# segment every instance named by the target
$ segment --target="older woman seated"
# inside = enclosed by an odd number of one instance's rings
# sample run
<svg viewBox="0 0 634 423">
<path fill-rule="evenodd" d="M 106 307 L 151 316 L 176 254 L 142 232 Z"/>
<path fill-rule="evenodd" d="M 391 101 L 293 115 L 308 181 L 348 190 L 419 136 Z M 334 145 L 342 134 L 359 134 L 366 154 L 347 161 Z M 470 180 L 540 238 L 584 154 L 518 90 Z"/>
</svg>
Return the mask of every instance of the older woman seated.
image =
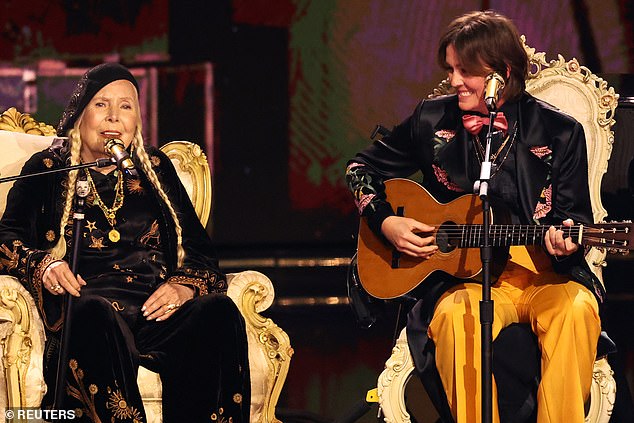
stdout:
<svg viewBox="0 0 634 423">
<path fill-rule="evenodd" d="M 165 422 L 200 421 L 249 421 L 250 392 L 247 343 L 243 320 L 233 301 L 225 295 L 227 284 L 214 256 L 211 241 L 197 218 L 188 196 L 168 158 L 158 150 L 143 145 L 137 80 L 127 69 L 116 63 L 106 63 L 89 70 L 80 80 L 58 127 L 59 138 L 47 149 L 32 156 L 21 171 L 26 174 L 109 157 L 104 145 L 117 139 L 130 155 L 138 177 L 129 176 L 115 166 L 50 174 L 17 181 L 9 193 L 6 210 L 0 222 L 0 270 L 18 278 L 33 295 L 47 330 L 46 379 L 49 387 L 54 387 L 64 313 L 62 298 L 67 294 L 74 296 L 68 361 L 62 364 L 68 368 L 63 402 L 55 408 L 76 411 L 82 421 L 147 421 L 136 381 L 139 364 L 160 373 L 163 387 L 163 418 Z M 74 188 L 77 180 L 86 180 L 90 189 L 80 236 L 78 271 L 74 275 L 68 264 L 73 235 Z M 50 388 L 43 405 L 50 406 L 53 392 Z"/>
</svg>

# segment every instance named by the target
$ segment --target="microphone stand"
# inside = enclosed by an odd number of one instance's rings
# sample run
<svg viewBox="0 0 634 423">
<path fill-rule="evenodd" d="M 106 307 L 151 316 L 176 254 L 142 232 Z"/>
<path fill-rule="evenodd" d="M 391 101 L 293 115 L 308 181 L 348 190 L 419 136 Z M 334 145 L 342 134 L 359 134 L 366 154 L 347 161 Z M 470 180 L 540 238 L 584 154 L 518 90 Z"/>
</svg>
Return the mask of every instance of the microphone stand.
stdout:
<svg viewBox="0 0 634 423">
<path fill-rule="evenodd" d="M 55 395 L 53 409 L 60 409 L 63 400 L 67 370 L 66 362 L 68 361 L 72 307 L 73 301 L 73 296 L 67 293 L 64 299 L 64 324 L 62 328 L 62 337 L 56 375 Z M 85 199 L 90 192 L 90 188 L 87 181 L 78 178 L 76 184 L 76 192 L 73 217 L 73 248 L 70 262 L 72 274 L 77 275 L 81 237 L 81 227 L 84 217 L 84 213 Z M 0 178 L 0 183 L 8 182 L 27 178 L 80 169 L 94 167 L 100 168 L 110 166 L 117 163 L 111 158 L 107 159 L 99 159 L 94 162 L 81 164 L 28 174 L 19 175 L 8 177 Z"/>
<path fill-rule="evenodd" d="M 488 186 L 493 165 L 490 160 L 493 125 L 497 112 L 494 105 L 489 111 L 489 121 L 484 158 L 481 164 L 480 176 L 474 185 L 474 192 L 477 192 L 482 202 L 483 215 L 481 256 L 482 266 L 482 299 L 479 303 L 481 331 L 481 401 L 482 423 L 488 423 L 492 422 L 492 345 L 492 328 L 494 312 L 494 303 L 491 297 L 491 273 L 492 249 L 490 237 L 491 214 L 488 196 Z"/>
<path fill-rule="evenodd" d="M 56 378 L 55 395 L 53 409 L 60 409 L 64 397 L 68 362 L 72 318 L 73 295 L 66 293 L 64 300 L 64 323 L 61 330 L 62 336 L 56 374 Z M 76 182 L 76 195 L 74 199 L 73 226 L 73 238 L 72 253 L 70 262 L 73 275 L 78 275 L 78 268 L 82 225 L 84 218 L 85 199 L 90 192 L 90 187 L 88 181 L 78 178 Z"/>
<path fill-rule="evenodd" d="M 115 165 L 117 164 L 112 159 L 98 159 L 97 161 L 89 163 L 84 163 L 67 167 L 60 168 L 28 174 L 18 175 L 8 177 L 4 177 L 0 178 L 0 184 L 2 183 L 14 181 L 22 179 L 56 173 L 63 172 L 68 172 L 74 170 L 85 168 L 95 167 L 100 168 Z"/>
</svg>

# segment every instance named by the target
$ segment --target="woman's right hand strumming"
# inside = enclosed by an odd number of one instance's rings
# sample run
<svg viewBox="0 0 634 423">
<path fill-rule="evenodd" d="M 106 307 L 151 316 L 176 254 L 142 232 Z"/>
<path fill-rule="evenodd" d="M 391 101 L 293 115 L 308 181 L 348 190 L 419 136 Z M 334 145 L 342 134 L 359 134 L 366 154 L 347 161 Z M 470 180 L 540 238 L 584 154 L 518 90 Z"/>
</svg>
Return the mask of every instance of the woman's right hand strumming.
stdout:
<svg viewBox="0 0 634 423">
<path fill-rule="evenodd" d="M 389 216 L 382 222 L 381 229 L 382 233 L 394 246 L 398 251 L 418 258 L 428 259 L 438 250 L 438 246 L 434 244 L 435 240 L 434 233 L 435 228 L 411 218 L 396 216 Z"/>
</svg>

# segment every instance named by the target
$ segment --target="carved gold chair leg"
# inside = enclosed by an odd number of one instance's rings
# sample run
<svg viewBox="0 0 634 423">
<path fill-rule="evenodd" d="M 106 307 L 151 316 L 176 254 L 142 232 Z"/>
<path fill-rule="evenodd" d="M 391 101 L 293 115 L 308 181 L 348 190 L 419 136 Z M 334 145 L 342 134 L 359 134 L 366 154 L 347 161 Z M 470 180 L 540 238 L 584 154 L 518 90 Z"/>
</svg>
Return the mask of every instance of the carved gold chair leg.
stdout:
<svg viewBox="0 0 634 423">
<path fill-rule="evenodd" d="M 380 411 L 386 423 L 407 423 L 411 422 L 411 418 L 406 408 L 405 399 L 405 390 L 408 382 L 412 376 L 414 369 L 414 365 L 407 342 L 406 329 L 403 329 L 400 334 L 392 350 L 392 354 L 386 363 L 384 371 L 379 375 L 378 382 L 378 391 Z"/>
<path fill-rule="evenodd" d="M 275 408 L 288 372 L 293 351 L 288 335 L 270 319 L 263 317 L 260 313 L 271 306 L 274 296 L 274 290 L 271 281 L 264 275 L 255 271 L 246 271 L 228 275 L 229 286 L 228 294 L 236 303 L 245 319 L 249 348 L 249 360 L 251 375 L 251 422 L 279 422 L 275 415 Z"/>
<path fill-rule="evenodd" d="M 608 423 L 612 414 L 616 397 L 616 383 L 613 376 L 614 374 L 605 356 L 595 360 L 593 372 L 593 381 L 591 387 L 591 391 L 589 405 L 585 420 L 586 423 Z"/>
<path fill-rule="evenodd" d="M 406 408 L 405 399 L 405 392 L 407 384 L 414 372 L 414 365 L 407 342 L 406 330 L 403 329 L 392 350 L 392 354 L 386 362 L 384 371 L 379 375 L 378 386 L 379 404 L 385 423 L 411 423 L 411 417 Z M 606 358 L 602 357 L 596 360 L 594 364 L 593 377 L 591 388 L 591 394 L 585 419 L 585 423 L 608 423 L 615 403 L 616 393 L 616 383 L 611 369 Z"/>
</svg>

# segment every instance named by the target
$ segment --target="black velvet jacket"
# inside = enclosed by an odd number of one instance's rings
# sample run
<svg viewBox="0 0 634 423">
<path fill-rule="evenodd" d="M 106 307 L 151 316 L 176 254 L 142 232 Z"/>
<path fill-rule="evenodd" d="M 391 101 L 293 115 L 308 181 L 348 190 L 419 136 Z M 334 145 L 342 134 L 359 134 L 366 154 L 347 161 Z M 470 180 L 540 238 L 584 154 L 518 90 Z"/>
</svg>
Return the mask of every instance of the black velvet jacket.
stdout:
<svg viewBox="0 0 634 423">
<path fill-rule="evenodd" d="M 66 173 L 56 173 L 17 181 L 8 194 L 6 210 L 0 222 L 0 271 L 17 277 L 32 294 L 44 320 L 47 330 L 57 331 L 62 323 L 61 303 L 58 296 L 52 296 L 42 286 L 42 273 L 51 260 L 47 250 L 53 247 L 58 240 L 61 215 L 65 197 Z M 166 206 L 144 174 L 140 171 L 141 184 L 151 188 L 153 199 L 146 207 L 158 207 L 158 223 L 165 264 L 165 275 L 160 279 L 192 286 L 198 295 L 226 290 L 226 278 L 219 269 L 212 244 L 208 235 L 197 217 L 187 193 L 168 157 L 156 148 L 146 147 L 154 169 L 179 218 L 182 229 L 182 244 L 186 254 L 183 265 L 178 268 L 176 256 L 176 236 L 173 220 Z M 49 148 L 32 156 L 26 163 L 21 173 L 26 174 L 62 167 L 66 161 L 67 153 L 62 141 L 58 140 Z M 65 235 L 68 243 L 72 240 L 72 225 L 68 225 Z M 81 269 L 85 279 L 93 275 L 90 269 Z M 136 168 L 141 171 L 141 166 L 137 161 Z M 67 257 L 71 250 L 69 246 Z"/>
</svg>

